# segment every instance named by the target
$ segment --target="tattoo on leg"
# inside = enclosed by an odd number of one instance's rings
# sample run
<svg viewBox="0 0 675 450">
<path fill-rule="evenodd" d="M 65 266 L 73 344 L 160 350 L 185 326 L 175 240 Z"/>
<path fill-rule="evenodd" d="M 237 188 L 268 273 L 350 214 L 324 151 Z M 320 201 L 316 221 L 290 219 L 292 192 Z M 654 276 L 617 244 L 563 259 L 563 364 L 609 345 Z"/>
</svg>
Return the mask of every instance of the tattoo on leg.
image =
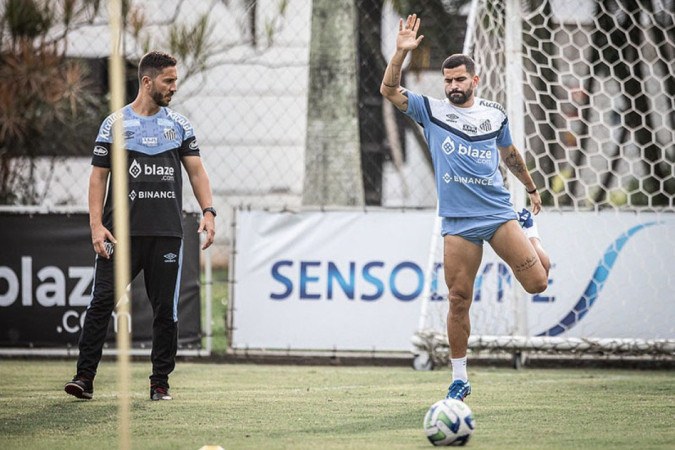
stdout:
<svg viewBox="0 0 675 450">
<path fill-rule="evenodd" d="M 533 256 L 531 256 L 527 258 L 526 259 L 523 263 L 515 265 L 515 268 L 514 266 L 516 272 L 521 272 L 529 269 L 535 266 L 537 262 L 537 258 Z"/>
</svg>

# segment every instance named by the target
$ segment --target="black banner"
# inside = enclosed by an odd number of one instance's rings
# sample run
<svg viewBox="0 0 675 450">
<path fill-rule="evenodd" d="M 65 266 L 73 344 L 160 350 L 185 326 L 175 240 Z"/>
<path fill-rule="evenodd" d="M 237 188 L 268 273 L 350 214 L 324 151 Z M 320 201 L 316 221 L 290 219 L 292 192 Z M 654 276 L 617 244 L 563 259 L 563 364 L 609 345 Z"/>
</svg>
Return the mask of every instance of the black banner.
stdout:
<svg viewBox="0 0 675 450">
<path fill-rule="evenodd" d="M 0 347 L 76 347 L 87 306 L 90 300 L 93 279 L 95 254 L 92 247 L 87 214 L 20 214 L 0 213 Z M 199 257 L 198 214 L 183 216 L 184 238 L 180 296 L 178 309 L 179 323 L 179 347 L 198 347 L 201 339 L 201 317 Z M 142 272 L 131 284 L 132 344 L 134 348 L 147 348 L 151 347 L 152 309 L 145 290 Z M 108 332 L 108 343 L 114 346 L 116 318 L 114 314 Z"/>
</svg>

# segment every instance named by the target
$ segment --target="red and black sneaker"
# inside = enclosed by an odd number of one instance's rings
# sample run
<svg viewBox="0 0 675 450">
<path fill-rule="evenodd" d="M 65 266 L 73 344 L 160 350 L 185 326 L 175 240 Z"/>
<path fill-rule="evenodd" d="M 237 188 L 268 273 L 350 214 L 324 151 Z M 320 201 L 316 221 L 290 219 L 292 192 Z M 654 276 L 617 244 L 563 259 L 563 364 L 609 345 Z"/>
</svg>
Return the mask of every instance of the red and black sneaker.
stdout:
<svg viewBox="0 0 675 450">
<path fill-rule="evenodd" d="M 150 399 L 154 401 L 165 400 L 173 400 L 169 393 L 169 389 L 167 386 L 159 385 L 151 385 L 150 390 Z"/>
<path fill-rule="evenodd" d="M 85 399 L 89 400 L 93 398 L 93 380 L 87 379 L 81 377 L 75 376 L 72 381 L 66 383 L 64 388 L 65 392 L 80 399 Z"/>
</svg>

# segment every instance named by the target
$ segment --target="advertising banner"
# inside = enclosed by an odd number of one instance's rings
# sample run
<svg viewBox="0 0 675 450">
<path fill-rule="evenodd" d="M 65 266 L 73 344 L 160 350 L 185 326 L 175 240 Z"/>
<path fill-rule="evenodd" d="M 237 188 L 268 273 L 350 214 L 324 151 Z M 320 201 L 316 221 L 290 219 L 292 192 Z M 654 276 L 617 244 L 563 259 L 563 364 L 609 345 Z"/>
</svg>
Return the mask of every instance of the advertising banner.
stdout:
<svg viewBox="0 0 675 450">
<path fill-rule="evenodd" d="M 0 347 L 76 347 L 92 289 L 95 255 L 91 243 L 88 214 L 17 214 L 1 213 L 0 218 Z M 184 249 L 179 306 L 179 345 L 198 342 L 201 338 L 201 312 L 200 301 L 198 216 L 188 215 L 183 219 L 184 237 Z M 131 284 L 132 342 L 133 347 L 151 347 L 152 309 L 146 295 L 142 273 Z M 115 345 L 114 329 L 117 318 L 113 315 L 109 329 L 108 344 Z"/>
<path fill-rule="evenodd" d="M 427 212 L 389 213 L 385 212 L 275 213 L 251 211 L 237 213 L 233 330 L 233 348 L 388 350 L 408 349 L 411 336 L 419 317 L 419 298 L 423 291 L 425 258 L 435 217 Z"/>
<path fill-rule="evenodd" d="M 442 238 L 438 238 L 433 264 L 430 300 L 425 318 L 421 316 L 426 272 L 435 220 L 434 211 L 385 211 L 274 213 L 258 211 L 238 211 L 234 270 L 232 347 L 238 349 L 349 350 L 411 350 L 411 338 L 422 322 L 442 330 L 447 312 L 447 290 L 443 279 Z M 473 335 L 513 335 L 610 338 L 675 339 L 675 277 L 672 270 L 672 259 L 675 254 L 675 216 L 651 214 L 544 213 L 536 217 L 542 239 L 553 263 L 549 276 L 549 287 L 543 294 L 518 296 L 521 292 L 510 270 L 485 243 L 483 259 L 476 278 L 471 314 Z"/>
</svg>

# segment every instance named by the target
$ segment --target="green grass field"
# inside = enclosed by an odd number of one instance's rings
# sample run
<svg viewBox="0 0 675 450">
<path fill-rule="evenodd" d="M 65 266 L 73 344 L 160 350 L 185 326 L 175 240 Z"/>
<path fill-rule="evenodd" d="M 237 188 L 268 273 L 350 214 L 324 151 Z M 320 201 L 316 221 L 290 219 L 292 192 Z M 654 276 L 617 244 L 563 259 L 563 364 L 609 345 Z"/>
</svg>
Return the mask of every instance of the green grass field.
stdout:
<svg viewBox="0 0 675 450">
<path fill-rule="evenodd" d="M 212 337 L 212 354 L 224 354 L 227 350 L 227 343 L 225 329 L 228 299 L 228 285 L 227 281 L 228 273 L 226 269 L 220 268 L 213 270 L 212 289 L 212 313 L 211 317 Z M 202 325 L 206 319 L 206 304 L 204 284 L 204 280 L 202 276 L 201 299 Z M 206 347 L 206 340 L 202 338 L 202 348 Z"/>
<path fill-rule="evenodd" d="M 132 446 L 136 449 L 197 449 L 207 444 L 219 445 L 226 449 L 246 448 L 411 449 L 432 448 L 423 434 L 421 422 L 428 406 L 443 396 L 449 376 L 448 371 L 419 372 L 403 367 L 332 367 L 180 363 L 171 379 L 175 399 L 169 403 L 148 401 L 148 363 L 138 362 L 132 364 Z M 475 449 L 576 448 L 584 449 L 649 448 L 675 448 L 675 375 L 666 371 L 640 371 L 597 369 L 524 369 L 475 367 L 469 371 L 475 392 L 466 400 L 474 412 L 478 427 L 468 446 Z M 73 373 L 75 361 L 41 361 L 1 360 L 0 365 L 0 449 L 105 449 L 117 447 L 117 412 L 116 369 L 113 362 L 102 362 L 96 382 L 93 401 L 78 400 L 63 393 L 63 385 Z"/>
</svg>

